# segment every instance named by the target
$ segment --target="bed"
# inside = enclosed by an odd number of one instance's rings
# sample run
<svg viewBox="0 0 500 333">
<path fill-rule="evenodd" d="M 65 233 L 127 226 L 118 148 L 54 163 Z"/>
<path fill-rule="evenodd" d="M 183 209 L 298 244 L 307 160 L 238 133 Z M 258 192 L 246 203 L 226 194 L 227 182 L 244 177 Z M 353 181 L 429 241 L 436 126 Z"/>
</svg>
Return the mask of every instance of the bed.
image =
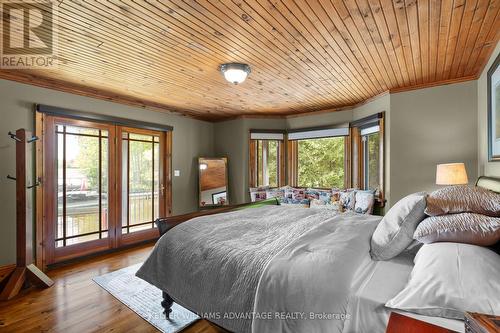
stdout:
<svg viewBox="0 0 500 333">
<path fill-rule="evenodd" d="M 414 252 L 408 251 L 389 261 L 373 261 L 370 256 L 370 237 L 382 217 L 349 213 L 337 214 L 331 211 L 277 206 L 265 206 L 257 208 L 241 210 L 194 218 L 171 229 L 160 238 L 151 254 L 136 275 L 164 291 L 163 305 L 167 314 L 173 301 L 226 329 L 236 332 L 384 332 L 391 311 L 383 305 L 402 289 L 411 271 Z M 422 318 L 426 321 L 437 323 L 458 331 L 463 331 L 463 323 L 458 320 Z M 499 180 L 482 178 L 477 185 L 498 190 Z"/>
</svg>

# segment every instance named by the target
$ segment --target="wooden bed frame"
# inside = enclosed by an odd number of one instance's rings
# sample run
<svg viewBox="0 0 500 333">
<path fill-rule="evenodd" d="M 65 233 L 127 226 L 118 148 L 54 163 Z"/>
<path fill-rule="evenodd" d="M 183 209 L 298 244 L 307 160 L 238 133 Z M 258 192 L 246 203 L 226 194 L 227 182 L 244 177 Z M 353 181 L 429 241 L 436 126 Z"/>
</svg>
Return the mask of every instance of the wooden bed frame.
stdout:
<svg viewBox="0 0 500 333">
<path fill-rule="evenodd" d="M 161 236 L 169 230 L 179 224 L 196 217 L 216 214 L 219 213 L 232 211 L 240 209 L 264 206 L 265 205 L 279 205 L 278 199 L 274 198 L 263 200 L 263 201 L 223 207 L 181 215 L 159 219 L 154 222 L 157 224 Z M 482 176 L 478 178 L 475 184 L 477 186 L 488 189 L 495 192 L 500 193 L 500 178 Z M 168 293 L 163 291 L 163 298 L 161 305 L 167 318 L 170 318 L 171 308 L 174 302 L 174 300 L 170 297 Z"/>
</svg>

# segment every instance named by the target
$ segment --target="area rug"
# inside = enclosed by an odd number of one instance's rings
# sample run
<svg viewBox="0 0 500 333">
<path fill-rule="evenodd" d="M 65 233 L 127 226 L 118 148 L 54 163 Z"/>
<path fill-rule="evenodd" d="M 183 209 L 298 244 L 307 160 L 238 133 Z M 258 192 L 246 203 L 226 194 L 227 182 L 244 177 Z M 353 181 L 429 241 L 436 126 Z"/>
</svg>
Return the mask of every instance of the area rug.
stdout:
<svg viewBox="0 0 500 333">
<path fill-rule="evenodd" d="M 136 272 L 142 264 L 138 264 L 99 276 L 92 278 L 96 283 L 152 325 L 162 332 L 167 333 L 173 333 L 178 332 L 200 318 L 194 313 L 175 303 L 173 304 L 170 319 L 166 319 L 161 306 L 162 296 L 162 291 L 149 283 L 135 276 Z"/>
</svg>

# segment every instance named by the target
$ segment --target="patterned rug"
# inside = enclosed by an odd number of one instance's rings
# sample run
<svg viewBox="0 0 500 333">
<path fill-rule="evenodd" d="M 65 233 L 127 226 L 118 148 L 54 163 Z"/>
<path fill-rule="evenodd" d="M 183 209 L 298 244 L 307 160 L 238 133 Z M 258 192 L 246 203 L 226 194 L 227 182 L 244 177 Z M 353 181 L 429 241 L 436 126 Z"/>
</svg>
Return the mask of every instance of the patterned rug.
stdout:
<svg viewBox="0 0 500 333">
<path fill-rule="evenodd" d="M 173 304 L 170 319 L 166 319 L 161 306 L 162 296 L 161 290 L 141 279 L 136 277 L 135 274 L 141 264 L 131 266 L 93 278 L 96 283 L 152 325 L 162 332 L 167 333 L 174 333 L 180 331 L 200 318 L 196 314 L 175 303 Z"/>
</svg>

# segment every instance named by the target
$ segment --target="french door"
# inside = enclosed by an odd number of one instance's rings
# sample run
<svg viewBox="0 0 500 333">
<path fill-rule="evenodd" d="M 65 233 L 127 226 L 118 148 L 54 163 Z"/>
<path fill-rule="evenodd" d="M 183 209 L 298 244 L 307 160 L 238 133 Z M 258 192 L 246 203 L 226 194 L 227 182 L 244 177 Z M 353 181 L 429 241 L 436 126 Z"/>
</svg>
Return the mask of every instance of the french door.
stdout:
<svg viewBox="0 0 500 333">
<path fill-rule="evenodd" d="M 117 238 L 119 246 L 137 242 L 146 239 L 159 235 L 153 222 L 160 216 L 165 216 L 166 208 L 164 179 L 166 178 L 163 153 L 165 144 L 165 132 L 122 127 L 117 130 L 118 142 L 118 160 L 120 164 L 118 171 L 118 209 L 121 222 L 117 229 Z"/>
<path fill-rule="evenodd" d="M 44 116 L 43 149 L 43 248 L 45 264 L 51 264 L 81 256 L 139 242 L 159 237 L 154 224 L 155 219 L 169 214 L 167 189 L 170 169 L 169 162 L 170 154 L 166 154 L 167 132 L 131 128 L 102 123 L 51 116 Z"/>
</svg>

